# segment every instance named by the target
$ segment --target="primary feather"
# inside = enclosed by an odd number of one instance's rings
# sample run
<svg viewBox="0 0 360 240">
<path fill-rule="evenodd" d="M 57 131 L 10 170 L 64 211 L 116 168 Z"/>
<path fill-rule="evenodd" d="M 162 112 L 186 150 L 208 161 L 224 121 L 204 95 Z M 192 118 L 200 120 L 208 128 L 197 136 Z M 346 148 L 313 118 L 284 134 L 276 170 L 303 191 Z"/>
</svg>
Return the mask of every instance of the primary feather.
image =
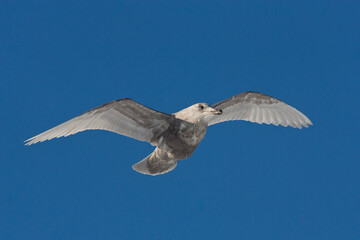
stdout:
<svg viewBox="0 0 360 240">
<path fill-rule="evenodd" d="M 171 115 L 159 112 L 146 107 L 130 99 L 122 99 L 110 102 L 90 110 L 72 119 L 31 138 L 26 141 L 26 145 L 29 145 L 55 138 L 64 137 L 86 130 L 106 130 L 127 136 L 141 141 L 145 141 L 155 145 L 157 144 L 157 140 L 163 131 L 169 127 L 169 121 L 172 117 Z"/>
<path fill-rule="evenodd" d="M 308 127 L 308 126 L 313 124 L 306 116 L 296 109 L 288 105 L 280 100 L 258 92 L 244 92 L 242 93 L 212 105 L 213 108 L 218 109 L 222 109 L 223 113 L 221 115 L 209 116 L 207 120 L 209 125 L 211 125 L 225 121 L 240 120 L 255 122 L 261 124 L 262 123 L 285 126 L 283 127 L 290 126 L 296 128 Z"/>
</svg>

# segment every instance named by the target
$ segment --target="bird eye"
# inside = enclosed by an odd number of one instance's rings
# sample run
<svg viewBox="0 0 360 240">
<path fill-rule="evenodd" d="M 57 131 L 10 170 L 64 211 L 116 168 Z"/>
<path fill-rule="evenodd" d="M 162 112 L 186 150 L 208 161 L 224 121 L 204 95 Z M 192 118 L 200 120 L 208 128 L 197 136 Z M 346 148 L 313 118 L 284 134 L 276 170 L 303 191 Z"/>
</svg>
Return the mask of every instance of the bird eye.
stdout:
<svg viewBox="0 0 360 240">
<path fill-rule="evenodd" d="M 200 109 L 203 110 L 204 108 L 204 106 L 202 105 L 200 105 Z"/>
</svg>

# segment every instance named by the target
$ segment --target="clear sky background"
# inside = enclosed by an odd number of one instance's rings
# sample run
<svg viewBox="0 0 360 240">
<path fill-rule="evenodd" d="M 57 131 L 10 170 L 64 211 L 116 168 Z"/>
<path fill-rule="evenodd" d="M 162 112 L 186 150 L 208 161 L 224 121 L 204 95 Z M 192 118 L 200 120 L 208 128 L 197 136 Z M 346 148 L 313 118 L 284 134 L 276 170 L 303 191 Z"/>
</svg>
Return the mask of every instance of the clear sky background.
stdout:
<svg viewBox="0 0 360 240">
<path fill-rule="evenodd" d="M 0 102 L 1 106 L 0 201 L 0 239 L 229 239 L 278 239 L 282 240 L 325 239 L 360 239 L 360 160 L 359 155 L 360 1 L 115 1 L 0 1 Z M 180 162 L 174 171 L 158 177 L 142 175 L 132 170 L 131 165 L 146 157 L 153 149 L 149 144 L 105 131 L 88 131 L 66 138 L 57 139 L 27 147 L 22 144 L 24 140 L 108 101 L 128 97 L 157 110 L 172 113 L 197 102 L 214 103 L 247 90 L 260 91 L 280 99 L 302 111 L 313 121 L 314 126 L 303 130 L 255 124 L 241 121 L 224 123 L 210 127 L 205 138 L 190 159 Z"/>
</svg>

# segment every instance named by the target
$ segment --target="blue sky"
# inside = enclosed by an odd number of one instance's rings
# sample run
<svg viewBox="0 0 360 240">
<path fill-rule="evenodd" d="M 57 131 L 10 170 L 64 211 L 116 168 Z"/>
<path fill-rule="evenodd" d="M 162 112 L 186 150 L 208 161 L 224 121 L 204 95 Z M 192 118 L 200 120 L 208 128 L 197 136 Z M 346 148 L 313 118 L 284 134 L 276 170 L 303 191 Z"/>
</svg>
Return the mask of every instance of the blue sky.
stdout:
<svg viewBox="0 0 360 240">
<path fill-rule="evenodd" d="M 0 185 L 0 239 L 274 239 L 360 239 L 360 199 L 359 122 L 360 32 L 360 1 L 24 1 L 0 1 L 0 101 L 2 112 L 1 122 Z M 24 140 L 92 108 L 112 100 L 128 97 L 157 110 L 172 113 L 197 102 L 207 102 L 211 104 L 247 90 L 263 92 L 283 100 L 306 114 L 314 123 L 313 127 L 302 130 L 240 122 L 229 122 L 213 126 L 191 158 L 180 163 L 173 172 L 157 177 L 142 176 L 131 169 L 131 165 L 147 156 L 154 149 L 149 144 L 104 131 L 89 131 L 27 147 L 22 144 Z"/>
</svg>

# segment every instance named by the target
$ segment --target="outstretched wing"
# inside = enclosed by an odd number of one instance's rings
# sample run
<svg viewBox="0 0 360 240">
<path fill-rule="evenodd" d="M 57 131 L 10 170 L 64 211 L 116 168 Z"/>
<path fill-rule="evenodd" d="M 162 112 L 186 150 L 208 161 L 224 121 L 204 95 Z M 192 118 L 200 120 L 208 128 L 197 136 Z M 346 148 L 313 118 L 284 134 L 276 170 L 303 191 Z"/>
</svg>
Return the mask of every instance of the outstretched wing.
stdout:
<svg viewBox="0 0 360 240">
<path fill-rule="evenodd" d="M 97 129 L 110 131 L 143 141 L 156 145 L 161 133 L 167 129 L 173 118 L 171 115 L 159 112 L 144 106 L 130 99 L 125 98 L 110 102 L 90 110 L 76 117 L 53 128 L 25 141 L 27 146 L 39 142 L 41 142 L 55 138 L 64 137 L 86 130 L 93 130 Z"/>
<path fill-rule="evenodd" d="M 207 120 L 209 125 L 211 125 L 226 121 L 237 120 L 241 120 L 253 122 L 270 124 L 286 126 L 290 126 L 296 128 L 308 127 L 308 125 L 312 125 L 312 122 L 303 114 L 299 111 L 283 102 L 277 99 L 261 93 L 255 92 L 244 92 L 237 95 L 217 103 L 212 106 L 213 108 L 222 109 L 223 113 L 220 115 L 209 116 Z"/>
</svg>

